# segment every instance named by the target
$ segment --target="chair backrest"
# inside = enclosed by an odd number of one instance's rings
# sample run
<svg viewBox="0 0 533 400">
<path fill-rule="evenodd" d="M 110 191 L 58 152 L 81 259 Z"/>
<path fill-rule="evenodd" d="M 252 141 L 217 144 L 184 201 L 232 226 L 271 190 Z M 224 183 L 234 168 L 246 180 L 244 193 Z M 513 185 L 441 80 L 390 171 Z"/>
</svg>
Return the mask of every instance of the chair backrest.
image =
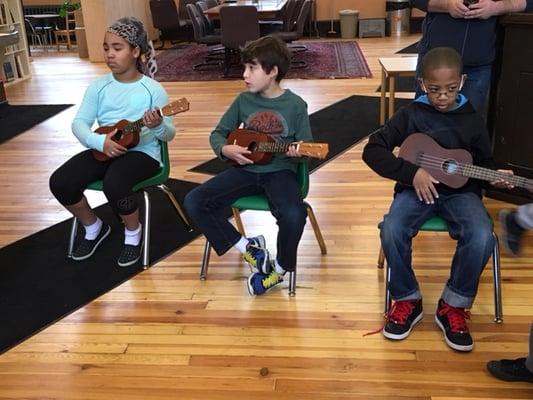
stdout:
<svg viewBox="0 0 533 400">
<path fill-rule="evenodd" d="M 282 31 L 291 31 L 293 27 L 295 24 L 296 17 L 294 16 L 297 3 L 297 0 L 288 0 L 285 6 L 284 11 L 283 17 L 282 21 L 283 21 Z"/>
<path fill-rule="evenodd" d="M 309 15 L 310 9 L 311 11 L 312 0 L 305 0 L 297 18 L 296 23 L 296 30 L 298 34 L 298 38 L 299 37 L 303 36 L 303 31 Z"/>
<path fill-rule="evenodd" d="M 186 9 L 188 13 L 190 19 L 192 23 L 194 38 L 196 42 L 200 43 L 202 39 L 206 34 L 207 29 L 204 24 L 203 18 L 199 13 L 197 8 L 195 4 L 187 4 Z"/>
<path fill-rule="evenodd" d="M 195 5 L 196 5 L 199 14 L 202 18 L 204 25 L 206 29 L 206 34 L 212 34 L 214 31 L 214 27 L 212 21 L 208 19 L 204 12 L 205 11 L 209 8 L 205 2 L 206 1 L 197 1 Z"/>
<path fill-rule="evenodd" d="M 298 164 L 297 177 L 298 175 L 298 180 L 300 184 L 300 188 L 302 196 L 304 199 L 307 197 L 309 190 L 310 181 L 309 176 L 309 167 L 308 162 L 307 160 L 303 160 Z"/>
<path fill-rule="evenodd" d="M 33 24 L 32 23 L 29 18 L 24 18 L 25 28 L 27 35 L 38 35 Z"/>
<path fill-rule="evenodd" d="M 161 158 L 162 166 L 155 175 L 149 178 L 138 183 L 133 187 L 133 191 L 135 192 L 141 189 L 152 186 L 156 186 L 164 183 L 168 179 L 170 172 L 170 163 L 168 149 L 168 143 L 164 141 L 159 141 L 161 153 Z M 103 181 L 98 181 L 99 182 L 101 183 Z M 96 190 L 101 190 L 100 188 Z"/>
<path fill-rule="evenodd" d="M 219 4 L 217 0 L 205 0 L 206 6 L 207 4 L 208 9 L 211 8 L 218 6 Z"/>
<path fill-rule="evenodd" d="M 154 27 L 160 30 L 172 30 L 178 28 L 178 11 L 174 0 L 150 0 L 150 4 L 149 2 Z"/>
<path fill-rule="evenodd" d="M 287 11 L 287 19 L 286 24 L 284 21 L 283 31 L 287 32 L 291 32 L 296 30 L 296 26 L 297 20 L 303 6 L 305 0 L 293 0 L 292 11 L 291 9 L 290 15 Z M 287 3 L 286 7 L 290 5 L 288 4 Z"/>
<path fill-rule="evenodd" d="M 179 20 L 190 22 L 190 15 L 188 11 L 187 5 L 192 4 L 194 5 L 196 2 L 196 0 L 179 0 L 178 16 Z"/>
<path fill-rule="evenodd" d="M 221 42 L 226 48 L 233 49 L 238 49 L 247 42 L 253 40 L 258 39 L 260 36 L 257 7 L 253 6 L 222 6 L 220 10 L 221 36 Z"/>
</svg>

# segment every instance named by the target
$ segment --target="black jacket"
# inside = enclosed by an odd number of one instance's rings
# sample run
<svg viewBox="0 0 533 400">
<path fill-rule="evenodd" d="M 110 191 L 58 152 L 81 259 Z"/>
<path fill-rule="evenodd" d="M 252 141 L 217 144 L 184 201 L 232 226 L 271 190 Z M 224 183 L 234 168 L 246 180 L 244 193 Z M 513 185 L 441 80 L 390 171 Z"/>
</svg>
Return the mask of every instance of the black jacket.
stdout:
<svg viewBox="0 0 533 400">
<path fill-rule="evenodd" d="M 401 191 L 407 188 L 412 188 L 413 179 L 419 167 L 412 163 L 396 157 L 392 152 L 396 147 L 400 147 L 404 140 L 413 133 L 424 133 L 431 137 L 441 146 L 448 149 L 465 149 L 473 155 L 473 164 L 493 170 L 496 166 L 493 159 L 488 133 L 483 120 L 475 111 L 469 102 L 454 110 L 444 113 L 423 102 L 415 101 L 407 106 L 400 109 L 389 121 L 385 126 L 372 134 L 363 152 L 363 159 L 370 168 L 383 177 L 398 181 L 394 191 Z M 437 190 L 442 193 L 449 193 L 470 191 L 481 195 L 481 182 L 471 178 L 464 187 L 455 189 L 441 183 L 436 185 Z"/>
</svg>

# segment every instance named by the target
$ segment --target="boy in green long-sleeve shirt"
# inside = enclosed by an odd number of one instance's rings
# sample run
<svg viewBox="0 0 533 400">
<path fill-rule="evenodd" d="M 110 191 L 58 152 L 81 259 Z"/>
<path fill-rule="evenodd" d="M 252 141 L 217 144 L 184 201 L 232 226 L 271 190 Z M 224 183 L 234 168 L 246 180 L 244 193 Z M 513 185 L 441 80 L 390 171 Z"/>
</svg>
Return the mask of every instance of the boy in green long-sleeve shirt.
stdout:
<svg viewBox="0 0 533 400">
<path fill-rule="evenodd" d="M 247 90 L 238 96 L 224 115 L 210 137 L 210 143 L 214 151 L 221 159 L 234 161 L 238 166 L 226 170 L 189 193 L 185 200 L 185 206 L 194 224 L 205 235 L 219 256 L 225 253 L 234 246 L 241 252 L 254 271 L 248 278 L 248 289 L 251 294 L 260 295 L 281 282 L 284 274 L 295 270 L 297 249 L 306 220 L 307 214 L 296 173 L 300 155 L 295 146 L 291 146 L 287 152 L 274 154 L 270 164 L 254 164 L 247 156 L 251 152 L 245 147 L 227 143 L 228 135 L 242 125 L 249 130 L 268 134 L 278 143 L 311 142 L 312 138 L 306 103 L 290 90 L 281 88 L 280 83 L 290 65 L 290 54 L 285 44 L 275 37 L 267 36 L 247 44 L 241 53 L 245 69 L 243 75 Z M 271 260 L 262 235 L 252 238 L 244 238 L 223 214 L 223 210 L 239 198 L 257 194 L 267 195 L 271 211 L 278 223 L 277 256 Z"/>
</svg>

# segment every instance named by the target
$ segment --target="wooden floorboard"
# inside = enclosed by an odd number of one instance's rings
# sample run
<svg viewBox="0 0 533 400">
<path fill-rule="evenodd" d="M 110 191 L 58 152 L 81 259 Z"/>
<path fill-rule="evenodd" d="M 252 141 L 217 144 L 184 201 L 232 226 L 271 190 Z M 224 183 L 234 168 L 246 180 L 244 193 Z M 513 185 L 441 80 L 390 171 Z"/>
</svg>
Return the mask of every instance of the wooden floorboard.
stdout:
<svg viewBox="0 0 533 400">
<path fill-rule="evenodd" d="M 198 280 L 204 241 L 200 238 L 139 275 L 0 356 L 0 399 L 239 399 L 400 399 L 404 400 L 533 399 L 533 385 L 522 383 L 506 383 L 493 379 L 485 370 L 486 360 L 526 355 L 529 327 L 532 319 L 533 235 L 527 236 L 521 258 L 502 257 L 504 324 L 493 324 L 493 293 L 490 263 L 483 276 L 470 324 L 476 344 L 472 354 L 459 354 L 447 348 L 433 320 L 435 306 L 447 277 L 455 243 L 446 234 L 422 233 L 414 240 L 414 264 L 424 297 L 425 315 L 408 340 L 397 342 L 385 340 L 380 334 L 363 336 L 382 325 L 383 275 L 375 266 L 379 247 L 377 224 L 390 205 L 393 183 L 376 176 L 361 160 L 362 142 L 312 174 L 308 202 L 313 206 L 328 247 L 328 254 L 322 257 L 309 223 L 299 248 L 297 296 L 290 298 L 285 287 L 258 298 L 250 297 L 245 286 L 247 269 L 233 250 L 222 257 L 212 256 L 208 281 Z M 70 132 L 70 123 L 76 111 L 76 105 L 0 146 L 0 246 L 4 246 L 69 217 L 48 190 L 48 179 L 53 170 L 82 148 Z M 210 132 L 243 85 L 241 81 L 163 83 L 172 99 L 188 97 L 191 111 L 176 116 L 177 138 L 170 143 L 171 177 L 202 183 L 210 176 L 187 171 L 192 167 L 213 157 L 207 140 Z M 108 71 L 104 65 L 89 63 L 70 53 L 35 55 L 32 65 L 33 78 L 6 89 L 11 104 L 79 104 L 89 81 Z M 378 57 L 392 54 L 419 39 L 412 37 L 358 40 L 374 77 L 366 79 L 318 80 L 286 80 L 283 85 L 304 97 L 311 113 L 353 94 L 375 95 L 380 82 Z M 270 250 L 275 250 L 276 225 L 269 213 L 245 212 L 242 219 L 249 234 L 265 234 Z M 492 217 L 509 204 L 486 198 L 485 203 Z M 90 202 L 95 205 L 105 201 L 100 194 L 90 194 Z"/>
</svg>

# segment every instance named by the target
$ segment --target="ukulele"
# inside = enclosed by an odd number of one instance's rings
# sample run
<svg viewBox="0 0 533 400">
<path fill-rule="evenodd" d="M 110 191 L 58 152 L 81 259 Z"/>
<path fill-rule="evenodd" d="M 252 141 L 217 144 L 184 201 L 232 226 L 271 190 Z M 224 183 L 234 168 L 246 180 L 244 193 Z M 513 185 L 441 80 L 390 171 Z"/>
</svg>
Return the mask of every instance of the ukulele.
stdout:
<svg viewBox="0 0 533 400">
<path fill-rule="evenodd" d="M 95 132 L 99 134 L 107 134 L 115 129 L 118 131 L 110 138 L 114 141 L 127 148 L 135 147 L 139 142 L 140 138 L 139 133 L 144 124 L 141 118 L 136 121 L 132 122 L 125 120 L 121 120 L 114 125 L 110 126 L 100 126 Z M 189 110 L 189 103 L 185 97 L 172 102 L 158 110 L 157 111 L 161 117 L 174 115 Z M 93 149 L 92 153 L 95 158 L 100 161 L 106 161 L 110 158 L 104 153 Z"/>
<path fill-rule="evenodd" d="M 400 147 L 399 157 L 423 168 L 430 173 L 437 180 L 453 188 L 459 188 L 465 185 L 469 178 L 473 178 L 490 182 L 502 179 L 508 181 L 514 186 L 524 188 L 532 192 L 533 190 L 533 180 L 522 177 L 472 165 L 472 155 L 467 151 L 463 149 L 446 149 L 442 147 L 430 137 L 424 134 L 418 133 L 414 133 L 407 137 Z"/>
<path fill-rule="evenodd" d="M 321 159 L 325 158 L 329 151 L 329 145 L 326 143 L 280 143 L 275 141 L 270 135 L 249 130 L 243 129 L 236 129 L 228 135 L 227 144 L 235 144 L 246 148 L 252 153 L 245 156 L 256 164 L 266 164 L 270 162 L 274 153 L 285 153 L 289 150 L 290 146 L 295 146 L 301 155 Z M 229 161 L 235 163 L 233 160 Z"/>
</svg>

